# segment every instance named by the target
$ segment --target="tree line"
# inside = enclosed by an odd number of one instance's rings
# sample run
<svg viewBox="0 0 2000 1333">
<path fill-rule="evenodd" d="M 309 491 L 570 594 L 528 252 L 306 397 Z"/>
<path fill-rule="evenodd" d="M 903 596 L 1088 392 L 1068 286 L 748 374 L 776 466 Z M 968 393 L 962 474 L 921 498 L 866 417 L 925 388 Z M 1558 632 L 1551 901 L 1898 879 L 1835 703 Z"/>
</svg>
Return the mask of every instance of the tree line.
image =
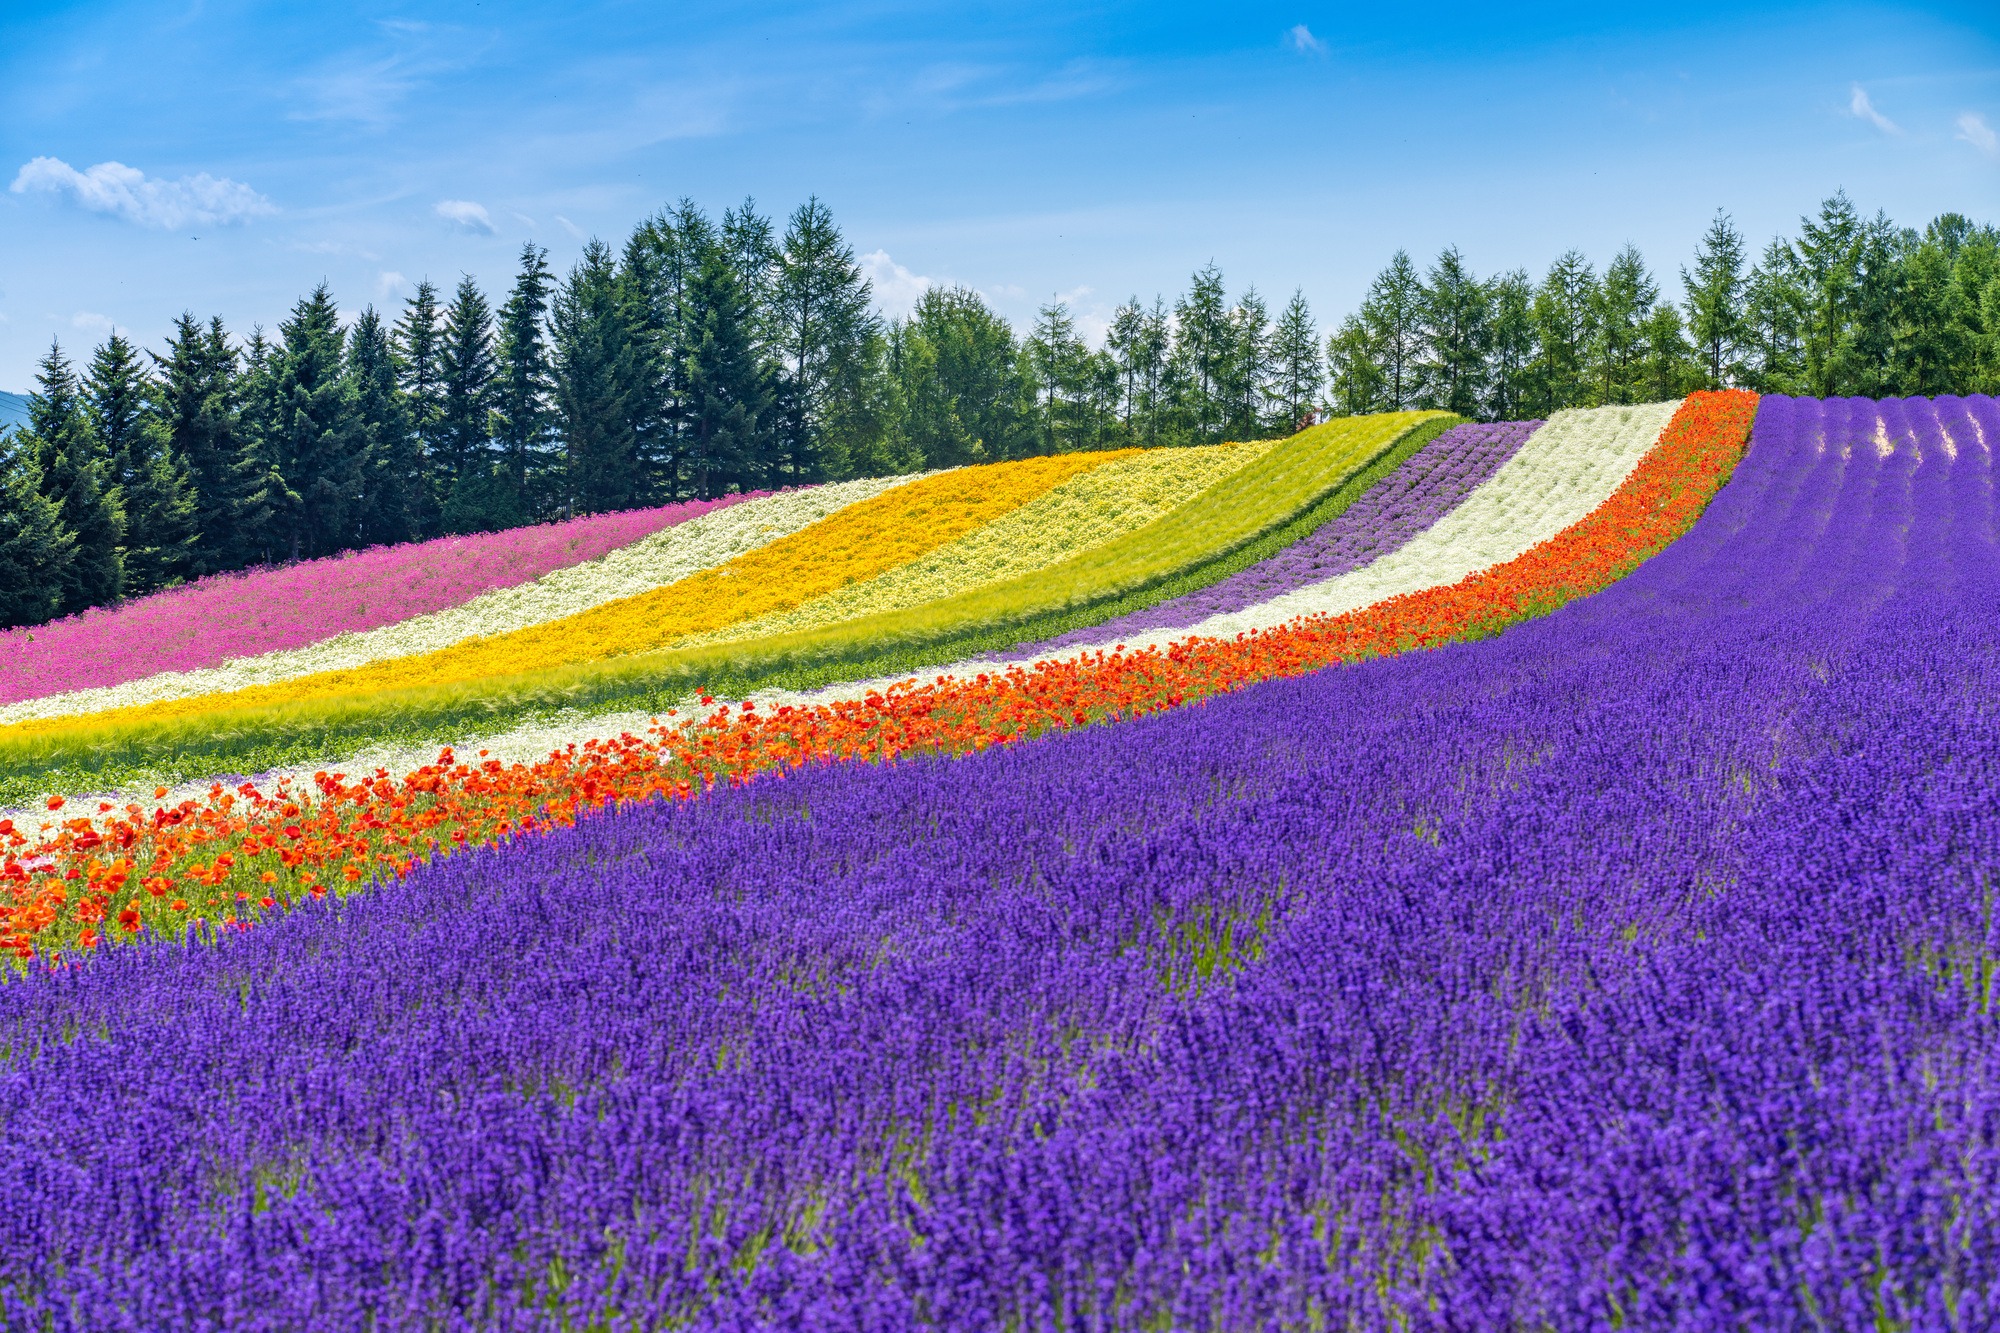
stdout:
<svg viewBox="0 0 2000 1333">
<path fill-rule="evenodd" d="M 714 220 L 687 200 L 639 225 L 618 252 L 594 239 L 562 276 L 532 242 L 497 307 L 469 275 L 447 295 L 425 280 L 392 316 L 367 306 L 348 324 L 324 283 L 298 302 L 273 336 L 183 314 L 164 350 L 144 353 L 114 332 L 79 371 L 56 344 L 40 364 L 27 427 L 0 441 L 0 624 L 31 624 L 214 573 L 356 548 L 724 493 L 1066 451 L 1185 444 L 1288 433 L 1322 416 L 1433 406 L 1480 419 L 1530 419 L 1567 407 L 1663 399 L 1722 385 L 1822 396 L 1990 391 L 2000 386 L 2000 232 L 1947 213 L 1920 232 L 1865 217 L 1840 193 L 1754 259 L 1728 216 L 1716 215 L 1672 298 L 1630 245 L 1600 272 L 1578 251 L 1562 255 L 1538 281 L 1521 269 L 1481 279 L 1452 247 L 1423 270 L 1399 251 L 1370 285 L 1359 309 L 1323 336 L 1301 291 L 1274 313 L 1253 287 L 1232 299 L 1213 263 L 1175 301 L 1125 302 L 1093 349 L 1062 301 L 1046 304 L 1025 337 L 967 288 L 931 288 L 906 318 L 880 319 L 857 259 L 822 203 L 809 199 L 779 228 L 749 201 Z"/>
</svg>

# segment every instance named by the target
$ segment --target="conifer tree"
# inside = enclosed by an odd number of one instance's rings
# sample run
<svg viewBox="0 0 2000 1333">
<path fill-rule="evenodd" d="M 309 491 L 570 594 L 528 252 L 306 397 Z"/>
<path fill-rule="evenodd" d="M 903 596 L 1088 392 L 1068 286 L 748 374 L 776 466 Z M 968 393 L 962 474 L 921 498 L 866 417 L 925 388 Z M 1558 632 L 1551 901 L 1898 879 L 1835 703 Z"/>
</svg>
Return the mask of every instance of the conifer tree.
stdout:
<svg viewBox="0 0 2000 1333">
<path fill-rule="evenodd" d="M 313 558 L 347 549 L 358 541 L 363 456 L 345 364 L 345 338 L 338 322 L 338 311 L 324 282 L 296 304 L 289 319 L 281 325 L 282 346 L 273 359 L 272 413 L 266 447 L 287 488 L 277 519 L 277 542 L 290 559 Z"/>
<path fill-rule="evenodd" d="M 1727 213 L 1719 210 L 1698 244 L 1692 275 L 1685 267 L 1680 271 L 1686 294 L 1687 327 L 1700 360 L 1705 388 L 1719 388 L 1739 382 L 1742 368 L 1737 361 L 1739 343 L 1743 338 L 1744 242 Z"/>
<path fill-rule="evenodd" d="M 1267 384 L 1271 376 L 1271 338 L 1268 308 L 1254 286 L 1247 290 L 1230 311 L 1229 322 L 1232 335 L 1231 355 L 1226 366 L 1222 389 L 1227 409 L 1222 427 L 1223 437 L 1241 440 L 1262 438 L 1265 433 L 1265 405 Z"/>
<path fill-rule="evenodd" d="M 773 377 L 754 342 L 754 312 L 747 289 L 724 247 L 717 245 L 704 254 L 690 290 L 690 304 L 695 317 L 688 357 L 688 390 L 691 414 L 688 426 L 689 462 L 697 495 L 703 498 L 778 483 L 781 479 L 774 418 L 775 399 Z"/>
<path fill-rule="evenodd" d="M 346 375 L 360 458 L 361 485 L 357 513 L 358 539 L 365 544 L 405 542 L 421 537 L 428 481 L 421 453 L 397 379 L 397 369 L 388 329 L 372 305 L 363 309 L 347 339 Z"/>
<path fill-rule="evenodd" d="M 1091 371 L 1089 350 L 1077 334 L 1073 318 L 1065 302 L 1053 300 L 1038 311 L 1037 322 L 1023 349 L 1027 369 L 1034 381 L 1038 421 L 1038 452 L 1045 454 L 1071 452 L 1089 446 L 1084 407 Z"/>
<path fill-rule="evenodd" d="M 18 447 L 30 450 L 41 479 L 42 494 L 55 506 L 61 527 L 75 537 L 74 557 L 62 569 L 60 613 L 65 615 L 117 602 L 124 589 L 123 551 L 124 521 L 120 495 L 111 473 L 111 465 L 89 423 L 75 373 L 57 343 L 53 344 L 38 368 L 38 392 L 29 396 L 30 427 Z"/>
<path fill-rule="evenodd" d="M 1557 258 L 1535 291 L 1532 308 L 1539 358 L 1534 378 L 1542 396 L 1530 409 L 1536 416 L 1585 403 L 1589 387 L 1590 357 L 1595 334 L 1598 284 L 1595 271 L 1580 252 L 1572 250 Z"/>
<path fill-rule="evenodd" d="M 1329 338 L 1326 350 L 1328 373 L 1328 408 L 1332 416 L 1365 415 L 1386 409 L 1391 391 L 1388 361 L 1369 324 L 1360 315 L 1349 315 Z"/>
<path fill-rule="evenodd" d="M 772 343 L 779 362 L 780 446 L 786 478 L 797 483 L 817 476 L 832 456 L 835 468 L 860 445 L 856 439 L 828 435 L 833 420 L 853 420 L 852 408 L 866 393 L 864 377 L 869 364 L 864 353 L 880 326 L 869 309 L 870 287 L 825 205 L 814 197 L 793 213 L 775 256 L 768 308 Z"/>
<path fill-rule="evenodd" d="M 109 460 L 112 480 L 121 494 L 126 521 L 123 558 L 126 594 L 138 595 L 177 584 L 188 574 L 196 538 L 194 490 L 186 465 L 172 450 L 170 438 L 154 407 L 155 388 L 145 373 L 137 351 L 115 330 L 94 356 L 86 383 L 86 411 L 102 455 Z"/>
<path fill-rule="evenodd" d="M 515 510 L 525 516 L 541 512 L 546 507 L 540 498 L 547 488 L 549 438 L 552 422 L 550 364 L 545 330 L 552 284 L 544 249 L 528 242 L 522 249 L 520 272 L 499 316 L 499 366 L 494 388 L 493 426 Z"/>
<path fill-rule="evenodd" d="M 417 529 L 420 536 L 429 536 L 438 530 L 440 510 L 447 491 L 438 478 L 444 447 L 442 427 L 443 414 L 441 318 L 435 285 L 426 279 L 420 281 L 394 331 L 392 343 L 396 358 L 398 380 L 425 475 L 425 485 L 418 497 Z"/>
<path fill-rule="evenodd" d="M 1532 307 L 1534 296 L 1533 283 L 1524 269 L 1500 275 L 1491 283 L 1491 311 L 1488 338 L 1488 363 L 1483 417 L 1498 421 L 1519 420 L 1531 415 L 1532 405 L 1542 400 L 1534 380 L 1538 356 Z"/>
<path fill-rule="evenodd" d="M 445 312 L 440 343 L 440 454 L 434 463 L 446 498 L 441 522 L 447 532 L 472 532 L 502 525 L 511 514 L 496 514 L 506 503 L 496 476 L 490 442 L 490 411 L 496 369 L 491 306 L 470 275 L 463 275 Z"/>
<path fill-rule="evenodd" d="M 254 500 L 257 512 L 240 528 L 245 563 L 269 563 L 289 555 L 289 537 L 283 527 L 283 518 L 299 506 L 300 498 L 281 471 L 277 433 L 280 414 L 278 397 L 284 349 L 266 338 L 261 326 L 255 326 L 245 341 L 237 384 L 238 408 L 237 421 L 241 452 L 249 471 L 257 478 Z"/>
<path fill-rule="evenodd" d="M 189 522 L 194 536 L 187 572 L 191 578 L 239 567 L 253 558 L 269 515 L 265 470 L 259 465 L 250 439 L 237 427 L 237 360 L 219 316 L 205 328 L 186 312 L 176 322 L 166 356 L 152 354 L 156 373 L 156 411 L 166 436 L 166 449 L 187 468 L 193 509 Z"/>
<path fill-rule="evenodd" d="M 1486 388 L 1484 381 L 1490 329 L 1490 291 L 1475 276 L 1456 247 L 1447 247 L 1430 269 L 1420 297 L 1421 342 L 1425 350 L 1419 399 L 1427 406 L 1471 417 L 1478 413 Z"/>
<path fill-rule="evenodd" d="M 62 612 L 67 570 L 76 557 L 76 537 L 62 523 L 58 506 L 44 492 L 43 478 L 32 449 L 22 447 L 19 433 L 9 439 L 0 437 L 0 628 L 43 624 Z"/>
<path fill-rule="evenodd" d="M 1318 397 L 1325 380 L 1317 329 L 1302 289 L 1296 290 L 1274 324 L 1271 347 L 1274 373 L 1272 398 L 1277 414 L 1273 424 L 1280 435 L 1295 433 L 1312 424 Z"/>
<path fill-rule="evenodd" d="M 556 292 L 550 318 L 556 406 L 564 443 L 563 479 L 566 505 L 575 513 L 606 512 L 633 506 L 647 494 L 647 483 L 636 424 L 645 410 L 631 400 L 640 396 L 647 353 L 631 323 L 629 307 L 611 251 L 600 241 L 592 240 Z"/>
<path fill-rule="evenodd" d="M 1230 317 L 1222 274 L 1212 262 L 1194 274 L 1190 292 L 1175 304 L 1176 335 L 1173 354 L 1184 426 L 1198 443 L 1219 441 L 1230 412 L 1228 389 L 1233 364 L 1238 358 L 1238 338 Z"/>
<path fill-rule="evenodd" d="M 1645 332 L 1659 294 L 1637 248 L 1628 244 L 1614 257 L 1595 293 L 1593 401 L 1599 404 L 1631 403 L 1642 397 Z"/>
<path fill-rule="evenodd" d="M 1401 411 L 1413 405 L 1421 387 L 1420 368 L 1423 356 L 1423 285 L 1406 251 L 1397 250 L 1388 266 L 1374 279 L 1358 314 L 1366 333 L 1365 341 L 1382 373 L 1381 403 L 1384 410 Z"/>
</svg>

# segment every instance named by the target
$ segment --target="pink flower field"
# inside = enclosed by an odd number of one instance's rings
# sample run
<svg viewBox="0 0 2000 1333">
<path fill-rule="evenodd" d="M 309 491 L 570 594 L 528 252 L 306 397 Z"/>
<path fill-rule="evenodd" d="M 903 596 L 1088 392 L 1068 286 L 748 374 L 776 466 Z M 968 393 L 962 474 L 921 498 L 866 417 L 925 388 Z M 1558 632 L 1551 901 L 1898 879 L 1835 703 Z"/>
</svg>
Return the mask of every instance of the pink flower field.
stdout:
<svg viewBox="0 0 2000 1333">
<path fill-rule="evenodd" d="M 109 608 L 95 609 L 39 627 L 0 631 L 0 705 L 77 689 L 111 686 L 163 672 L 214 666 L 228 659 L 299 647 L 342 632 L 366 630 L 457 605 L 485 592 L 523 584 L 554 570 L 588 561 L 702 514 L 766 493 L 754 492 L 495 532 L 382 547 L 291 565 L 215 576 Z"/>
</svg>

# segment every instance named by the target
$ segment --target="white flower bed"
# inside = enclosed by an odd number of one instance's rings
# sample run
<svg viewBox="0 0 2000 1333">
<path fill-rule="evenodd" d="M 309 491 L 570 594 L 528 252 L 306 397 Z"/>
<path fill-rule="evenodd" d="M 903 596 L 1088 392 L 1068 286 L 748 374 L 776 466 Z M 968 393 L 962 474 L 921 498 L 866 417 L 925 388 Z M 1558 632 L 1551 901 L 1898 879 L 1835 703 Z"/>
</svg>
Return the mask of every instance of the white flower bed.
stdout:
<svg viewBox="0 0 2000 1333">
<path fill-rule="evenodd" d="M 234 690 L 436 650 L 470 639 L 504 633 L 583 611 L 670 584 L 796 532 L 844 508 L 915 479 L 892 476 L 841 483 L 744 502 L 671 527 L 590 562 L 556 570 L 530 583 L 483 594 L 462 605 L 367 631 L 338 635 L 302 648 L 233 659 L 210 669 L 160 674 L 116 686 L 56 694 L 0 708 L 0 725 Z"/>
</svg>

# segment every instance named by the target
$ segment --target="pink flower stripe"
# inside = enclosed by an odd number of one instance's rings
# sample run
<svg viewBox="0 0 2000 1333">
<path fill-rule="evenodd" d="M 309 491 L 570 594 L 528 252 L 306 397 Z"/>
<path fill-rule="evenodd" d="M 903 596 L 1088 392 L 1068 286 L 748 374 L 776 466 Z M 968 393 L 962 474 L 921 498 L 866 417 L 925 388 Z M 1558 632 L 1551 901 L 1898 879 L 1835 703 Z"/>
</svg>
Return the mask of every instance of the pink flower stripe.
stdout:
<svg viewBox="0 0 2000 1333">
<path fill-rule="evenodd" d="M 501 531 L 375 548 L 303 563 L 212 577 L 111 608 L 95 609 L 48 625 L 0 632 L 0 706 L 69 690 L 117 685 L 159 673 L 215 666 L 231 658 L 296 648 L 345 632 L 366 630 L 455 606 L 488 591 L 521 585 L 557 569 L 590 561 L 676 524 L 769 492 L 755 492 Z"/>
</svg>

